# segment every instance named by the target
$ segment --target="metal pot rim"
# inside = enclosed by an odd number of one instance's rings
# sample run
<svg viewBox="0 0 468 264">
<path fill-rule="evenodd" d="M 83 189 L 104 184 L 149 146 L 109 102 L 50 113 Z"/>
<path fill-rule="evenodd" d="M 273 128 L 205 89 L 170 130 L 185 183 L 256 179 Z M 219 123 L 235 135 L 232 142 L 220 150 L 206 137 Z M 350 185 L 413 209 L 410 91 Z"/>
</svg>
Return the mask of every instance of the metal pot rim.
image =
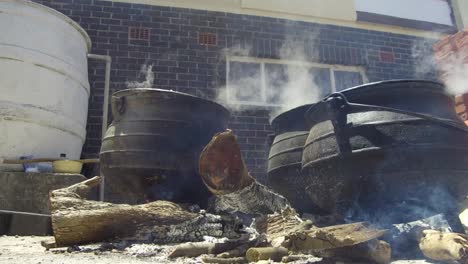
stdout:
<svg viewBox="0 0 468 264">
<path fill-rule="evenodd" d="M 270 118 L 270 123 L 272 127 L 273 127 L 285 117 L 293 112 L 302 110 L 303 107 L 304 111 L 304 115 L 306 113 L 307 109 L 308 109 L 315 103 L 309 103 L 311 104 L 306 104 L 299 106 L 293 108 L 286 111 L 280 113 Z"/>
<path fill-rule="evenodd" d="M 228 119 L 230 115 L 230 111 L 222 105 L 216 102 L 186 93 L 170 90 L 155 88 L 132 88 L 128 89 L 125 89 L 117 91 L 112 94 L 113 97 L 122 97 L 141 94 L 152 94 L 156 93 L 172 95 L 176 96 L 180 98 L 184 98 L 194 100 L 200 103 L 212 105 L 216 108 L 218 108 Z"/>
<path fill-rule="evenodd" d="M 372 89 L 374 92 L 377 89 L 386 89 L 390 86 L 401 84 L 410 84 L 421 85 L 426 84 L 425 88 L 428 89 L 445 94 L 448 96 L 450 96 L 445 90 L 445 85 L 442 83 L 437 81 L 420 79 L 396 79 L 394 80 L 387 80 L 369 83 L 363 84 L 358 86 L 350 87 L 339 92 L 342 93 L 351 95 L 351 94 L 363 92 L 367 89 Z"/>
</svg>

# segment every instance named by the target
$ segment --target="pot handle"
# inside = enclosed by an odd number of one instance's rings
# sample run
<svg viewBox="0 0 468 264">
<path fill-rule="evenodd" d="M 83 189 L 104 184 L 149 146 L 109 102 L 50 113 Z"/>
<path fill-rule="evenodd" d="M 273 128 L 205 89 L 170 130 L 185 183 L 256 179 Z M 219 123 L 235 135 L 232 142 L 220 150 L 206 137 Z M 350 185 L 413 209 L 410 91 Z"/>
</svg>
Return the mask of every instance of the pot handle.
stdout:
<svg viewBox="0 0 468 264">
<path fill-rule="evenodd" d="M 356 113 L 370 111 L 385 111 L 408 115 L 430 121 L 440 125 L 459 130 L 464 132 L 468 132 L 468 128 L 457 123 L 452 120 L 436 117 L 431 115 L 381 106 L 364 104 L 350 103 L 343 93 L 334 93 L 309 108 L 306 113 L 306 117 L 309 127 L 316 123 L 322 122 L 327 120 L 331 120 L 341 153 L 351 152 L 349 140 L 349 136 L 346 131 L 349 126 L 347 123 L 347 114 Z"/>
<path fill-rule="evenodd" d="M 336 94 L 332 94 L 316 104 L 311 106 L 306 112 L 305 116 L 308 127 L 312 127 L 314 123 L 319 123 L 328 120 L 330 120 L 332 123 L 335 135 L 339 149 L 339 155 L 352 152 L 351 145 L 349 139 L 349 133 L 347 133 L 348 126 L 347 121 L 347 115 L 349 112 L 349 103 L 343 98 Z"/>
<path fill-rule="evenodd" d="M 122 114 L 123 115 L 125 113 L 126 109 L 126 101 L 125 97 L 122 97 L 112 96 L 112 100 L 111 109 L 114 120 L 120 120 Z"/>
</svg>

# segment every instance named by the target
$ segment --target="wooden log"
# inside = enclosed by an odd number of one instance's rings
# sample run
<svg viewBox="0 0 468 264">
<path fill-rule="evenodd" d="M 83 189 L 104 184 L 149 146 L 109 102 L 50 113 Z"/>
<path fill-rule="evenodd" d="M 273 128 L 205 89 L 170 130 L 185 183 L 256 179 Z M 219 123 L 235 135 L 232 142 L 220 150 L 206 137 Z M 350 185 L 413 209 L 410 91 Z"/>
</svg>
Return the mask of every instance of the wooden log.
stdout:
<svg viewBox="0 0 468 264">
<path fill-rule="evenodd" d="M 248 263 L 245 257 L 224 258 L 206 256 L 202 258 L 202 260 L 204 263 L 208 263 L 227 264 L 241 264 Z"/>
<path fill-rule="evenodd" d="M 310 259 L 312 259 L 316 258 L 316 256 L 310 255 L 290 255 L 288 256 L 284 256 L 281 261 L 281 262 L 286 263 L 298 261 L 304 261 L 304 262 Z"/>
<path fill-rule="evenodd" d="M 363 243 L 380 237 L 385 234 L 386 230 L 381 230 L 371 227 L 370 224 L 363 222 L 347 224 L 320 228 L 313 228 L 305 231 L 293 232 L 287 236 L 287 241 L 283 244 L 286 246 L 293 252 L 306 253 L 316 250 L 334 249 L 337 248 L 351 246 Z"/>
<path fill-rule="evenodd" d="M 422 237 L 419 243 L 419 247 L 424 255 L 428 258 L 433 260 L 440 261 L 456 261 L 463 264 L 468 264 L 468 236 L 463 234 L 453 233 L 443 233 L 439 231 L 433 230 L 424 230 L 422 233 Z"/>
<path fill-rule="evenodd" d="M 56 244 L 55 238 L 50 238 L 46 239 L 42 241 L 41 242 L 41 246 L 42 246 L 48 250 L 52 248 L 56 248 L 57 247 Z"/>
<path fill-rule="evenodd" d="M 304 221 L 300 218 L 294 209 L 290 208 L 286 208 L 286 209 L 276 213 L 268 215 L 261 216 L 256 218 L 255 225 L 257 232 L 265 234 L 267 236 L 267 240 L 275 247 L 281 246 L 285 240 L 285 239 L 290 233 L 299 232 L 311 229 L 313 226 L 314 228 L 312 221 L 308 220 Z"/>
<path fill-rule="evenodd" d="M 245 257 L 246 252 L 249 248 L 258 246 L 262 244 L 265 240 L 264 236 L 262 235 L 251 235 L 248 240 L 242 240 L 244 241 L 237 240 L 241 242 L 235 247 L 225 251 L 216 255 L 216 257 L 223 258 Z"/>
<path fill-rule="evenodd" d="M 323 250 L 315 251 L 313 255 L 325 258 L 331 258 L 337 260 L 350 261 L 354 261 L 366 263 L 386 264 L 390 263 L 391 259 L 392 250 L 390 244 L 384 241 L 375 239 L 370 241 L 352 246 Z"/>
<path fill-rule="evenodd" d="M 199 172 L 206 186 L 213 194 L 220 195 L 231 193 L 240 190 L 254 182 L 254 180 L 250 175 L 245 165 L 236 139 L 231 130 L 227 130 L 227 131 L 214 135 L 212 139 L 205 147 L 201 153 L 199 161 Z"/>
<path fill-rule="evenodd" d="M 245 243 L 235 248 L 219 254 L 218 253 L 216 257 L 221 258 L 232 258 L 241 257 L 245 256 L 246 251 L 252 246 L 250 243 Z"/>
<path fill-rule="evenodd" d="M 247 168 L 244 163 L 239 146 L 235 137 L 231 130 L 216 134 L 203 150 L 200 156 L 199 163 L 199 172 L 207 188 L 216 196 L 213 201 L 211 209 L 217 212 L 239 212 L 247 214 L 266 214 L 280 211 L 290 205 L 286 198 L 273 192 L 270 189 L 254 180 L 249 173 Z"/>
<path fill-rule="evenodd" d="M 95 177 L 63 189 L 51 191 L 49 196 L 53 233 L 58 247 L 98 242 L 117 238 L 159 243 L 176 242 L 181 242 L 189 240 L 198 241 L 202 240 L 204 235 L 209 235 L 217 237 L 236 237 L 236 231 L 239 227 L 239 222 L 233 218 L 216 216 L 217 215 L 191 213 L 173 202 L 160 201 L 139 205 L 114 204 L 110 203 L 86 200 L 85 198 L 91 189 L 99 184 L 101 177 Z"/>
<path fill-rule="evenodd" d="M 212 242 L 192 242 L 186 243 L 179 245 L 169 254 L 168 258 L 189 257 L 197 257 L 201 255 L 208 254 L 219 254 L 236 248 L 244 244 L 248 244 L 249 240 L 235 240 L 229 241 L 230 240 L 216 243 Z"/>
<path fill-rule="evenodd" d="M 246 253 L 246 257 L 249 262 L 256 262 L 262 260 L 272 260 L 277 262 L 281 261 L 283 257 L 288 255 L 288 249 L 287 249 L 283 247 L 263 247 L 261 248 L 250 248 Z"/>
<path fill-rule="evenodd" d="M 216 245 L 215 243 L 203 242 L 188 242 L 190 243 L 185 243 L 177 246 L 168 256 L 169 258 L 188 257 L 197 257 L 201 255 L 208 254 L 215 254 L 216 249 Z"/>
</svg>

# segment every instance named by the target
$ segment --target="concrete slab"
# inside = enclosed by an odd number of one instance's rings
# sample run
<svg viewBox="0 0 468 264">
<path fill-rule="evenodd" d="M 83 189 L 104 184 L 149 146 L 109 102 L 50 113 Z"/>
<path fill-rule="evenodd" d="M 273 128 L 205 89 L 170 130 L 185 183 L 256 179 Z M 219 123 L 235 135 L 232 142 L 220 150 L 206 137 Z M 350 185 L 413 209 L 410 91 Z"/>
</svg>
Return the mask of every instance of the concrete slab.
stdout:
<svg viewBox="0 0 468 264">
<path fill-rule="evenodd" d="M 48 201 L 48 197 L 49 191 L 65 187 L 77 183 L 86 179 L 83 175 L 79 174 L 36 173 L 12 172 L 0 172 L 0 209 L 38 213 L 45 214 L 49 214 Z M 50 218 L 39 216 L 11 215 L 0 214 L 0 232 L 15 235 L 44 235 L 51 234 L 51 229 Z"/>
</svg>

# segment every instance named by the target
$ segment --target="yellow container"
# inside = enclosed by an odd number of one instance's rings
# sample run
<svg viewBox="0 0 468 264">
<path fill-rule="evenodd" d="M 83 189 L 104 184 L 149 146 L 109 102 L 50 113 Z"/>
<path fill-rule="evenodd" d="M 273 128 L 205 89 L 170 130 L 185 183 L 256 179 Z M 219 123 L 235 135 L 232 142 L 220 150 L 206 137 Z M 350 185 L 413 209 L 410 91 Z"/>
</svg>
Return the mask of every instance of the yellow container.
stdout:
<svg viewBox="0 0 468 264">
<path fill-rule="evenodd" d="M 53 162 L 53 171 L 56 173 L 72 173 L 77 174 L 81 173 L 83 163 L 78 161 L 68 160 L 58 160 Z"/>
</svg>

